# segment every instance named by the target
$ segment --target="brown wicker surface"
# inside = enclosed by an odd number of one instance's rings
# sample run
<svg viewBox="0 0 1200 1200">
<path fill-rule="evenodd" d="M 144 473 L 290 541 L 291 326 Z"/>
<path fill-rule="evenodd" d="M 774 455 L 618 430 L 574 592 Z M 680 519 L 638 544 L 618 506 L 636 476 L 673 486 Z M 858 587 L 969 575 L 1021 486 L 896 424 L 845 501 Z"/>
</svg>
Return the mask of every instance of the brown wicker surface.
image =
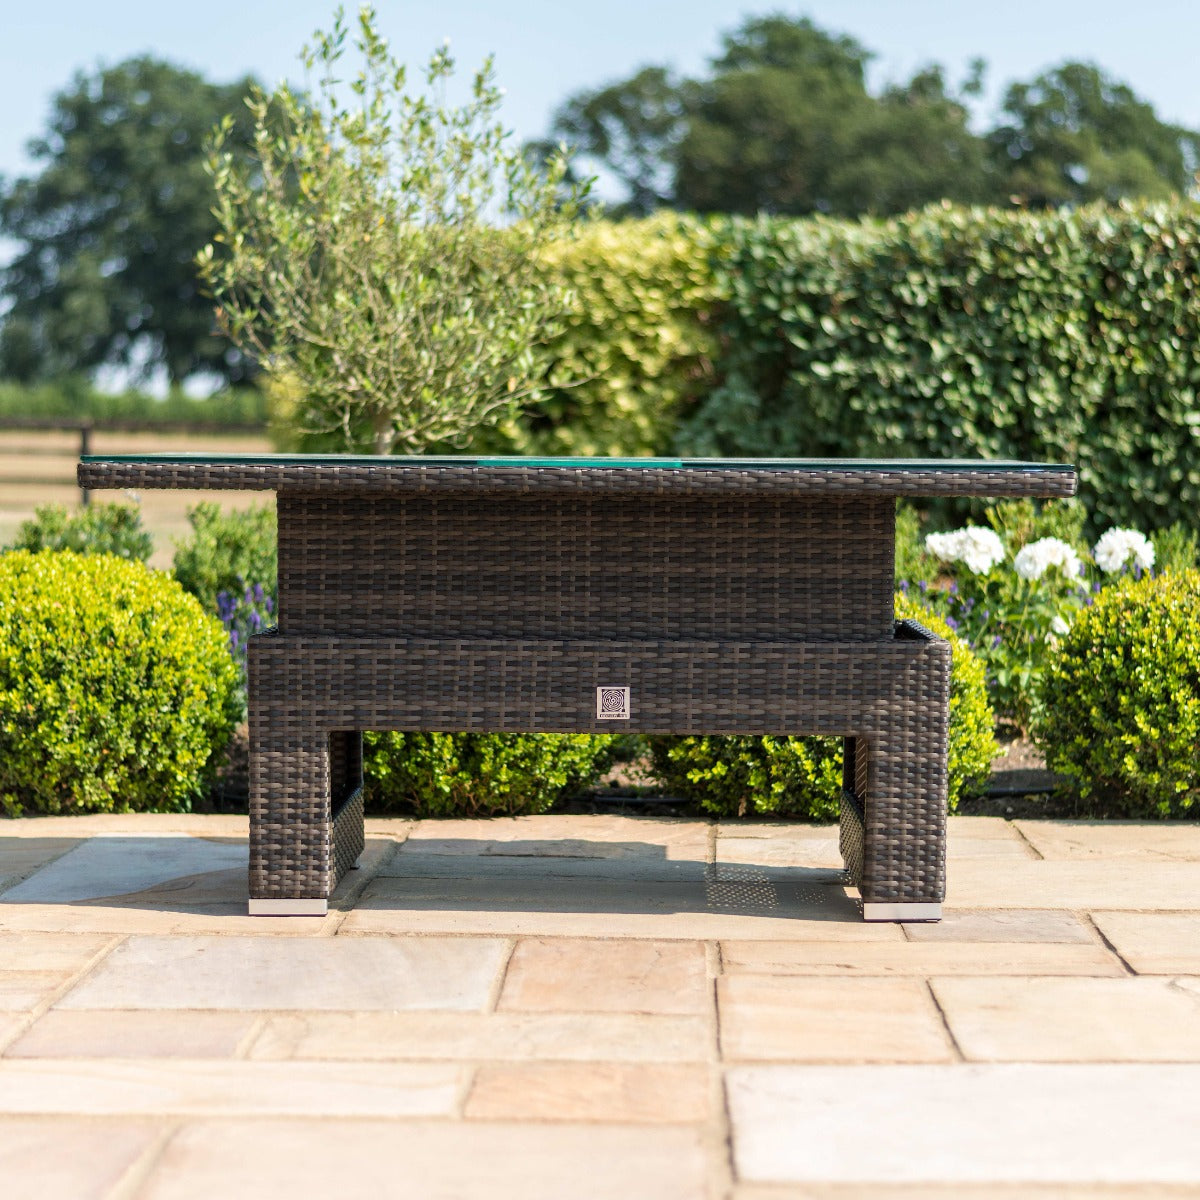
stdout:
<svg viewBox="0 0 1200 1200">
<path fill-rule="evenodd" d="M 912 496 L 1063 497 L 1075 494 L 1074 470 L 1027 464 L 980 464 L 970 467 L 909 466 L 813 460 L 815 465 L 794 468 L 708 465 L 677 468 L 633 467 L 485 466 L 421 465 L 401 457 L 365 465 L 356 458 L 342 463 L 329 459 L 310 464 L 232 456 L 219 460 L 166 456 L 85 457 L 77 470 L 81 488 L 174 488 L 329 492 L 368 491 L 419 494 L 447 493 L 693 495 L 836 493 L 886 497 Z"/>
<path fill-rule="evenodd" d="M 251 807 L 251 897 L 282 900 L 326 898 L 362 849 L 361 730 L 834 734 L 847 738 L 841 843 L 844 860 L 866 903 L 938 904 L 944 896 L 949 647 L 917 624 L 893 620 L 894 498 L 903 495 L 1063 496 L 1074 493 L 1074 472 L 1025 464 L 803 464 L 703 463 L 672 466 L 463 464 L 384 460 L 209 461 L 167 456 L 152 461 L 88 460 L 80 465 L 80 483 L 89 487 L 278 488 L 280 627 L 250 641 Z M 619 722 L 596 718 L 598 687 L 629 687 L 630 715 Z"/>
</svg>

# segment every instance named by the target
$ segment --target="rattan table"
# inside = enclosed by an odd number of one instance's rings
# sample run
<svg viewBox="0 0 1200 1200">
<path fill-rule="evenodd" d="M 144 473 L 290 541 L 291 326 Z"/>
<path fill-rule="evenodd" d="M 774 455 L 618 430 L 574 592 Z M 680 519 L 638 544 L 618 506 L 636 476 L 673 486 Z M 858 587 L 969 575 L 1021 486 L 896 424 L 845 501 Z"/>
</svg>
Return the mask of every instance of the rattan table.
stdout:
<svg viewBox="0 0 1200 1200">
<path fill-rule="evenodd" d="M 897 497 L 1063 497 L 1076 490 L 1072 467 L 983 461 L 565 459 L 418 457 L 153 455 L 84 457 L 77 472 L 82 488 L 272 489 L 278 495 L 279 626 L 249 641 L 250 799 L 250 913 L 316 915 L 363 848 L 361 730 L 839 735 L 846 746 L 840 839 L 842 855 L 868 920 L 937 920 L 944 899 L 949 647 L 916 622 L 893 619 L 894 507 Z"/>
</svg>

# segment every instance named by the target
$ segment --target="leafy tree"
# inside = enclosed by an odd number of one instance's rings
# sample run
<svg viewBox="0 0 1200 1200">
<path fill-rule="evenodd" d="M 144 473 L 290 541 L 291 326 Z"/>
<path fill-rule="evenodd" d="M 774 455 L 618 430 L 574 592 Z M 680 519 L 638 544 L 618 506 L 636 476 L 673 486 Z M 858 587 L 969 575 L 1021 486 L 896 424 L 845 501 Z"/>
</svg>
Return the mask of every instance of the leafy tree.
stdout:
<svg viewBox="0 0 1200 1200">
<path fill-rule="evenodd" d="M 55 97 L 48 131 L 29 147 L 41 173 L 0 186 L 0 232 L 18 243 L 18 252 L 2 276 L 3 292 L 11 303 L 0 338 L 0 372 L 28 380 L 116 364 L 145 374 L 162 366 L 173 384 L 203 371 L 233 383 L 246 377 L 252 365 L 216 334 L 210 307 L 200 294 L 193 256 L 214 235 L 211 189 L 204 172 L 204 140 L 225 113 L 243 113 L 248 81 L 216 86 L 195 73 L 143 55 L 90 75 L 78 74 L 70 86 Z M 231 123 L 226 144 L 238 154 L 248 143 L 248 121 L 243 114 Z"/>
<path fill-rule="evenodd" d="M 877 97 L 869 93 L 864 72 L 871 55 L 855 38 L 823 32 L 809 20 L 772 16 L 749 19 L 725 40 L 706 80 L 676 80 L 662 68 L 648 67 L 627 80 L 573 96 L 557 111 L 551 130 L 626 186 L 627 198 L 617 211 L 640 215 L 662 205 L 699 211 L 780 214 L 894 212 L 942 198 L 976 202 L 989 196 L 989 167 L 985 144 L 969 130 L 964 99 L 949 92 L 940 69 L 929 68 Z M 963 89 L 964 96 L 978 90 L 980 63 Z"/>
<path fill-rule="evenodd" d="M 749 18 L 725 39 L 705 78 L 677 80 L 661 67 L 645 67 L 630 78 L 572 96 L 556 112 L 551 129 L 627 189 L 619 211 L 641 214 L 661 206 L 705 212 L 838 215 L 893 214 L 936 201 L 1007 204 L 1013 199 L 1036 206 L 1138 197 L 1161 198 L 1193 190 L 1200 159 L 1200 135 L 1162 121 L 1131 89 L 1088 64 L 1070 63 L 1008 90 L 1002 125 L 983 137 L 969 128 L 968 100 L 979 94 L 984 62 L 976 59 L 960 88 L 951 88 L 941 67 L 927 66 L 908 79 L 874 93 L 867 87 L 866 68 L 872 56 L 855 38 L 822 30 L 808 20 L 778 15 Z"/>
<path fill-rule="evenodd" d="M 418 450 L 439 443 L 462 444 L 478 426 L 496 421 L 518 401 L 536 394 L 541 371 L 535 351 L 565 311 L 565 291 L 539 263 L 544 245 L 566 231 L 577 212 L 580 189 L 561 189 L 567 167 L 559 156 L 540 169 L 518 150 L 510 149 L 496 115 L 501 100 L 489 58 L 475 76 L 469 102 L 449 109 L 436 96 L 454 70 L 447 48 L 433 53 L 424 75 L 431 94 L 414 94 L 377 30 L 373 9 L 362 8 L 355 43 L 363 65 L 349 82 L 349 100 L 340 84 L 348 32 L 340 10 L 331 33 L 318 32 L 301 57 L 307 70 L 320 72 L 316 93 L 307 96 L 282 85 L 271 97 L 255 88 L 249 105 L 254 123 L 253 162 L 244 166 L 226 146 L 233 126 L 226 120 L 209 164 L 216 185 L 219 234 L 200 256 L 200 269 L 217 302 L 220 323 L 238 345 L 260 357 L 275 386 L 289 396 L 295 423 L 314 434 L 338 431 L 345 446 L 383 453 Z"/>
<path fill-rule="evenodd" d="M 560 142 L 567 142 L 583 157 L 602 164 L 613 179 L 627 190 L 627 201 L 609 207 L 609 216 L 641 217 L 673 202 L 673 165 L 679 142 L 686 128 L 686 98 L 689 86 L 661 67 L 646 67 L 627 80 L 569 98 L 554 115 L 550 140 L 533 143 L 530 148 L 543 159 L 551 156 Z"/>
<path fill-rule="evenodd" d="M 1193 190 L 1200 157 L 1200 134 L 1160 121 L 1152 106 L 1092 63 L 1068 62 L 1026 83 L 1015 83 L 1007 90 L 1003 110 L 1006 121 L 988 137 L 1009 192 L 1032 206 L 1052 206 L 1139 197 L 1161 199 Z"/>
</svg>

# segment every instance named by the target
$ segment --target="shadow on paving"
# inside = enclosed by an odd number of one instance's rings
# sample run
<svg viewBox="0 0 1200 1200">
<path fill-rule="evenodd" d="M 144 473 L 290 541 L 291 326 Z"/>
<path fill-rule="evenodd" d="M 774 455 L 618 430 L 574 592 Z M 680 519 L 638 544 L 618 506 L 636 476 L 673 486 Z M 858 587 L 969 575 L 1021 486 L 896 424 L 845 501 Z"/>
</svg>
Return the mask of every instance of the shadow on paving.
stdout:
<svg viewBox="0 0 1200 1200">
<path fill-rule="evenodd" d="M 388 839 L 368 838 L 368 854 L 378 865 L 353 907 L 380 910 L 643 914 L 708 913 L 862 921 L 858 903 L 846 895 L 844 872 L 824 866 L 774 867 L 668 858 L 668 847 L 651 842 L 569 839 L 502 842 L 454 838 L 405 843 L 388 852 Z M 37 847 L 38 839 L 23 839 L 31 863 L 41 850 L 52 852 L 49 861 L 0 894 L 0 905 L 49 904 L 163 912 L 214 911 L 244 912 L 247 894 L 248 844 L 239 837 L 92 835 L 63 848 L 64 839 L 54 839 L 55 847 Z M 352 871 L 339 887 L 333 901 L 363 879 Z"/>
</svg>

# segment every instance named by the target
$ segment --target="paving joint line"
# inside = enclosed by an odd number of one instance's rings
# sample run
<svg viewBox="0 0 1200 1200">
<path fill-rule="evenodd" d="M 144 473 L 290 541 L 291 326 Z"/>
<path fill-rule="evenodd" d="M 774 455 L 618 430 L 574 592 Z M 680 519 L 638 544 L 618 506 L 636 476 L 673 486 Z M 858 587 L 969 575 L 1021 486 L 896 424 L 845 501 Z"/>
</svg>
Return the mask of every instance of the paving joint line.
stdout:
<svg viewBox="0 0 1200 1200">
<path fill-rule="evenodd" d="M 169 1144 L 185 1126 L 183 1119 L 175 1119 L 159 1130 L 150 1143 L 134 1160 L 109 1192 L 105 1195 L 104 1200 L 135 1200 L 142 1195 L 150 1176 L 161 1160 Z"/>
<path fill-rule="evenodd" d="M 342 926 L 350 916 L 369 884 L 378 878 L 384 867 L 390 865 L 398 853 L 401 843 L 389 837 L 390 847 L 379 854 L 377 860 L 372 867 L 358 867 L 347 873 L 347 878 L 353 876 L 342 895 L 337 898 L 335 906 L 331 907 L 318 933 L 318 937 L 334 937 L 339 935 Z"/>
<path fill-rule="evenodd" d="M 505 938 L 506 950 L 501 967 L 497 972 L 489 991 L 483 1011 L 489 1014 L 497 1013 L 499 1003 L 515 953 L 518 939 L 515 937 Z"/>
<path fill-rule="evenodd" d="M 1020 840 L 1032 853 L 1036 861 L 1046 861 L 1045 855 L 1037 848 L 1020 827 L 1015 820 L 1009 820 L 1008 823 L 1015 832 Z"/>
<path fill-rule="evenodd" d="M 969 1061 L 953 1032 L 946 1013 L 937 995 L 931 978 L 926 977 L 923 981 L 940 1020 L 951 1048 L 959 1061 L 964 1063 Z"/>
<path fill-rule="evenodd" d="M 76 986 L 119 945 L 131 935 L 123 934 L 110 934 L 109 940 L 89 957 L 83 965 L 71 974 L 36 1005 L 23 1014 L 19 1014 L 14 1029 L 6 1036 L 0 1038 L 0 1057 L 4 1056 L 12 1045 L 23 1036 L 55 1005 Z"/>
<path fill-rule="evenodd" d="M 1084 922 L 1091 927 L 1102 944 L 1119 962 L 1129 977 L 1137 977 L 1139 974 L 1117 949 L 1115 945 L 1104 933 L 1095 920 L 1090 911 L 1085 911 L 1082 915 Z"/>
<path fill-rule="evenodd" d="M 707 1170 L 707 1189 L 709 1200 L 725 1200 L 732 1195 L 734 1176 L 732 1141 L 732 1127 L 728 1110 L 720 1032 L 720 1019 L 717 993 L 719 980 L 723 974 L 723 957 L 719 940 L 705 940 L 705 951 L 708 1004 L 706 1015 L 708 1028 L 706 1064 L 709 1070 L 706 1091 L 708 1116 L 705 1122 Z"/>
</svg>

